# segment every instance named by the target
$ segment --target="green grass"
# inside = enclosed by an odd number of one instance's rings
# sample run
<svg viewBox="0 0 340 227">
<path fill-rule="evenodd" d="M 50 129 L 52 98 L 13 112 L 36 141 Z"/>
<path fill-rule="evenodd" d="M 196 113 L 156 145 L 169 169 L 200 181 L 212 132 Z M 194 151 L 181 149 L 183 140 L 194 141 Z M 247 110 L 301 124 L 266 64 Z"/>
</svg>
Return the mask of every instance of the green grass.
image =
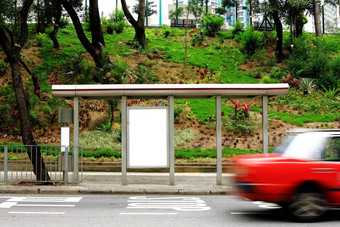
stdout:
<svg viewBox="0 0 340 227">
<path fill-rule="evenodd" d="M 189 159 L 202 157 L 205 158 L 209 157 L 210 158 L 216 158 L 217 156 L 216 148 L 207 149 L 203 150 L 201 148 L 197 148 L 193 149 L 188 148 L 186 149 L 175 149 L 175 158 L 182 158 Z M 223 148 L 222 151 L 222 157 L 228 157 L 238 155 L 251 154 L 255 154 L 260 153 L 258 152 L 260 151 L 251 149 L 247 150 L 236 148 Z"/>
<path fill-rule="evenodd" d="M 176 100 L 176 103 L 188 103 L 190 106 L 195 116 L 198 121 L 202 121 L 210 117 L 211 116 L 215 116 L 216 114 L 216 107 L 215 100 L 213 99 L 183 99 L 181 100 Z M 226 115 L 233 110 L 231 106 L 227 106 L 223 104 L 221 106 L 221 111 L 224 111 Z"/>
<path fill-rule="evenodd" d="M 269 118 L 273 119 L 277 119 L 283 121 L 283 122 L 299 126 L 304 126 L 305 123 L 316 122 L 333 122 L 337 119 L 338 115 L 338 114 L 333 113 L 325 114 L 317 114 L 309 113 L 298 115 L 300 114 L 295 114 L 285 113 L 277 111 L 268 111 Z"/>
</svg>

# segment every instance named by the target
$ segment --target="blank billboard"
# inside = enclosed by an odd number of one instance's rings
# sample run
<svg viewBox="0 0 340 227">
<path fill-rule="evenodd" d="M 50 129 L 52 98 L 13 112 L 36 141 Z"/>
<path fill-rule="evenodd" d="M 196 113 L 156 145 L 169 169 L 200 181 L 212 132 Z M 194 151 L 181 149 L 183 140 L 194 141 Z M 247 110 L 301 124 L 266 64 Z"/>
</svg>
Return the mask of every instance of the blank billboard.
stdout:
<svg viewBox="0 0 340 227">
<path fill-rule="evenodd" d="M 168 107 L 130 107 L 128 110 L 128 133 L 127 137 L 128 147 L 128 168 L 165 168 L 169 167 L 169 163 L 168 122 Z"/>
</svg>

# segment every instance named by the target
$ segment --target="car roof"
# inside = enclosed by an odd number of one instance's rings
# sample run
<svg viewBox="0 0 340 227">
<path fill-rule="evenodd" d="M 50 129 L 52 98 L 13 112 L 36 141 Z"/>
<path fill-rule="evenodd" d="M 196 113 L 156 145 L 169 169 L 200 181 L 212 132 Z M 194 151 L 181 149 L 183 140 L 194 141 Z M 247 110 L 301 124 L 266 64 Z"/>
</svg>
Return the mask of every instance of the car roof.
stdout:
<svg viewBox="0 0 340 227">
<path fill-rule="evenodd" d="M 308 133 L 318 133 L 332 135 L 340 135 L 340 129 L 315 129 L 299 128 L 295 128 L 297 129 L 292 129 L 288 131 L 289 134 L 293 134 Z"/>
</svg>

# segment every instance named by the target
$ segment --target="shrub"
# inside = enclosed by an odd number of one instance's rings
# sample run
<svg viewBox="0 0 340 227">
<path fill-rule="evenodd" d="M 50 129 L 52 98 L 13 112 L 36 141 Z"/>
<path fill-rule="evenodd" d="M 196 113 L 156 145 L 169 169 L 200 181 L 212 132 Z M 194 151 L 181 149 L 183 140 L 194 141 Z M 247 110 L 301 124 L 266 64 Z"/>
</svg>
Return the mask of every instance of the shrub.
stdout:
<svg viewBox="0 0 340 227">
<path fill-rule="evenodd" d="M 60 28 L 64 28 L 67 27 L 70 21 L 70 19 L 66 17 L 61 17 L 60 19 L 59 26 Z"/>
<path fill-rule="evenodd" d="M 234 37 L 238 34 L 243 32 L 244 26 L 245 25 L 238 20 L 235 21 L 237 22 L 233 25 L 234 29 L 232 31 L 232 36 Z"/>
<path fill-rule="evenodd" d="M 340 86 L 340 78 L 339 74 L 340 70 L 340 57 L 336 57 L 332 61 L 328 63 L 327 72 L 316 79 L 319 86 L 321 87 L 325 87 L 326 89 L 330 89 L 334 87 L 337 88 Z"/>
<path fill-rule="evenodd" d="M 322 92 L 325 98 L 332 100 L 338 99 L 340 96 L 340 88 L 337 88 L 335 87 L 327 89 L 328 88 L 323 87 L 323 90 L 325 91 Z"/>
<path fill-rule="evenodd" d="M 108 34 L 112 34 L 115 32 L 118 34 L 122 33 L 125 27 L 127 27 L 127 25 L 124 18 L 125 18 L 124 12 L 120 10 L 116 10 L 118 11 L 114 11 L 111 15 L 110 13 L 109 19 L 107 19 L 103 18 L 102 21 L 103 27 L 105 27 Z"/>
<path fill-rule="evenodd" d="M 176 146 L 179 146 L 184 145 L 191 141 L 197 135 L 197 131 L 194 131 L 196 130 L 189 128 L 187 128 L 183 130 L 179 130 L 177 129 L 175 130 L 175 134 L 174 139 Z"/>
<path fill-rule="evenodd" d="M 308 71 L 308 63 L 311 57 L 311 52 L 313 44 L 309 41 L 310 40 L 305 39 L 305 36 L 301 36 L 301 37 L 294 39 L 294 47 L 292 52 L 287 62 L 287 68 L 291 75 L 295 77 L 297 77 L 301 74 L 302 75 L 306 72 Z"/>
<path fill-rule="evenodd" d="M 127 70 L 128 66 L 127 62 L 122 61 L 121 62 L 120 57 L 117 53 L 116 55 L 116 61 L 114 64 L 115 67 L 114 68 L 110 73 L 113 80 L 114 80 L 113 83 L 118 84 L 122 84 L 124 80 L 128 83 L 132 83 L 135 81 L 126 81 L 128 77 Z"/>
<path fill-rule="evenodd" d="M 115 150 L 119 150 L 121 149 L 120 136 L 121 138 L 120 133 L 119 131 L 112 132 L 106 133 L 108 132 L 96 131 L 90 131 L 86 132 L 83 132 L 79 137 L 79 146 L 86 150 L 107 149 Z M 99 157 L 103 155 L 98 155 Z"/>
<path fill-rule="evenodd" d="M 299 88 L 305 93 L 303 94 L 307 94 L 311 93 L 311 92 L 315 86 L 314 83 L 313 79 L 307 78 L 301 78 L 299 82 Z"/>
<path fill-rule="evenodd" d="M 157 76 L 153 73 L 153 69 L 152 68 L 148 69 L 145 65 L 141 64 L 140 64 L 136 66 L 136 68 L 133 73 L 136 76 L 135 81 L 137 84 L 148 83 L 154 83 L 158 82 L 158 80 Z"/>
<path fill-rule="evenodd" d="M 35 36 L 36 38 L 36 46 L 38 47 L 42 47 L 44 44 L 46 40 L 46 34 L 44 33 L 40 33 L 40 32 Z"/>
<path fill-rule="evenodd" d="M 242 44 L 242 51 L 251 56 L 252 55 L 254 54 L 256 49 L 262 46 L 263 46 L 263 37 L 264 39 L 263 33 L 256 31 L 255 32 L 252 26 L 248 26 L 245 31 L 241 34 L 239 34 L 240 38 L 239 39 Z"/>
<path fill-rule="evenodd" d="M 202 45 L 205 39 L 205 37 L 204 33 L 196 29 L 189 33 L 189 34 L 191 38 L 191 45 L 194 46 L 198 46 Z"/>
<path fill-rule="evenodd" d="M 287 75 L 287 72 L 281 70 L 280 68 L 276 67 L 272 67 L 272 69 L 269 75 L 271 77 L 269 78 L 280 80 L 286 75 Z"/>
<path fill-rule="evenodd" d="M 215 37 L 216 33 L 220 30 L 224 23 L 224 19 L 219 15 L 215 15 L 209 14 L 202 18 L 201 23 L 201 27 L 204 28 L 208 36 L 210 36 Z"/>
<path fill-rule="evenodd" d="M 184 103 L 180 104 L 176 104 L 174 107 L 174 119 L 175 123 L 184 123 L 193 120 L 195 117 L 194 113 L 193 113 L 188 104 L 189 103 Z"/>
</svg>

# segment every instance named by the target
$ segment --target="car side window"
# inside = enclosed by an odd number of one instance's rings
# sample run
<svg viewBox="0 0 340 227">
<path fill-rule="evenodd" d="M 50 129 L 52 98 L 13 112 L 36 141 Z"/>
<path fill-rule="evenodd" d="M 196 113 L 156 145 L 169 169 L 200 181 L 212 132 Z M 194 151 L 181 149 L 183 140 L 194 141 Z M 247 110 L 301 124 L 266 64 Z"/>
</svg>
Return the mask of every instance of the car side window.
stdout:
<svg viewBox="0 0 340 227">
<path fill-rule="evenodd" d="M 329 140 L 326 147 L 325 148 L 325 153 L 323 158 L 321 159 L 332 161 L 340 161 L 340 137 L 334 137 Z"/>
</svg>

